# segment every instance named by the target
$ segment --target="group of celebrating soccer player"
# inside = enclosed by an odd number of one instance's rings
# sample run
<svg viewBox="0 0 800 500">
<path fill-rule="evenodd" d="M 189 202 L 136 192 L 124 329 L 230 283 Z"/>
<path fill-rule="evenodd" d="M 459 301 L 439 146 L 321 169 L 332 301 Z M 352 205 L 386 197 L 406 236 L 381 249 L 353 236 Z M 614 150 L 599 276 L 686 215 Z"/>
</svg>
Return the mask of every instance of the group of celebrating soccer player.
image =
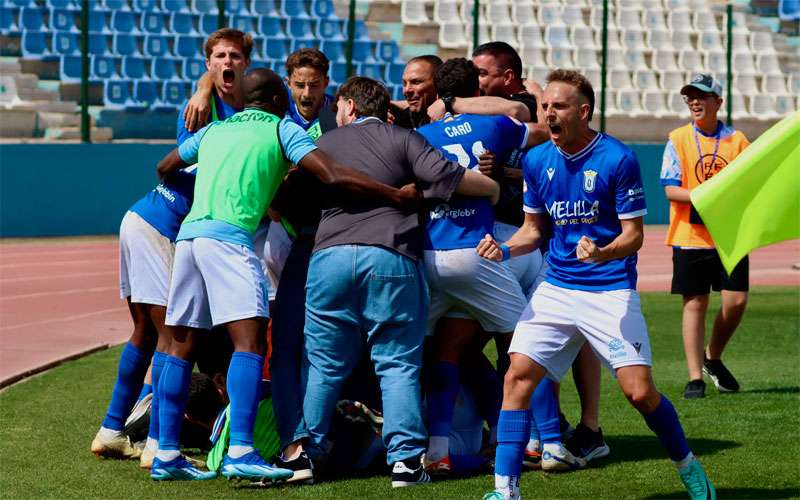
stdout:
<svg viewBox="0 0 800 500">
<path fill-rule="evenodd" d="M 178 147 L 158 162 L 159 185 L 130 207 L 120 227 L 121 295 L 128 301 L 135 330 L 123 350 L 109 408 L 90 449 L 99 456 L 137 458 L 154 480 L 202 480 L 222 476 L 261 482 L 312 482 L 331 470 L 364 468 L 385 455 L 394 488 L 429 482 L 432 476 L 471 474 L 494 466 L 495 488 L 485 499 L 517 499 L 522 467 L 555 471 L 574 470 L 610 453 L 598 423 L 601 362 L 611 369 L 623 393 L 659 438 L 692 498 L 715 498 L 715 490 L 688 444 L 674 407 L 652 382 L 650 343 L 636 288 L 637 252 L 643 241 L 644 192 L 638 160 L 625 144 L 588 126 L 596 104 L 592 84 L 576 70 L 552 70 L 544 88 L 522 79 L 522 64 L 515 50 L 501 41 L 484 44 L 468 59 L 411 58 L 403 74 L 404 101 L 394 103 L 380 81 L 353 76 L 332 96 L 327 94 L 329 61 L 318 49 L 302 49 L 288 56 L 286 80 L 266 68 L 248 69 L 253 41 L 247 33 L 221 28 L 206 41 L 207 72 L 178 118 Z M 182 430 L 191 421 L 193 365 L 202 356 L 225 360 L 211 376 L 225 408 L 205 424 L 214 447 L 207 464 L 181 454 Z M 581 399 L 581 422 L 573 429 L 558 410 L 559 381 L 571 366 Z M 143 447 L 135 446 L 126 430 L 126 420 L 137 419 L 142 401 L 149 401 L 149 425 Z M 220 348 L 200 348 L 214 334 L 227 338 Z M 483 353 L 488 341 L 498 345 L 495 364 Z M 368 425 L 372 436 L 365 438 L 352 424 Z"/>
</svg>

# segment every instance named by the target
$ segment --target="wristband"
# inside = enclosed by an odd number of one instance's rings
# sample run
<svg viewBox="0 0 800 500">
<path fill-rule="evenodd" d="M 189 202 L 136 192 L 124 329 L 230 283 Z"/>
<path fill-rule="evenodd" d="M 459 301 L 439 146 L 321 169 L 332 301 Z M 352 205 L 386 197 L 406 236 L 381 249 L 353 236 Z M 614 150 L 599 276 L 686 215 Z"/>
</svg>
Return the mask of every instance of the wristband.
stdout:
<svg viewBox="0 0 800 500">
<path fill-rule="evenodd" d="M 510 249 L 507 245 L 503 244 L 502 243 L 499 247 L 502 253 L 502 261 L 506 261 L 510 259 L 511 257 L 511 253 Z"/>
</svg>

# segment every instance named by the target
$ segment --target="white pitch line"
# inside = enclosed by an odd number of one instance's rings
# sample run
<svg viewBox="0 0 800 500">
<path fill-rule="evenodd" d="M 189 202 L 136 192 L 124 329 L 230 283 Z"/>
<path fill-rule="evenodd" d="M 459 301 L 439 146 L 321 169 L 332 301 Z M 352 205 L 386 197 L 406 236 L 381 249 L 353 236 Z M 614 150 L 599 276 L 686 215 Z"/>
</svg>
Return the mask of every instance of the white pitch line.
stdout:
<svg viewBox="0 0 800 500">
<path fill-rule="evenodd" d="M 24 263 L 4 264 L 0 264 L 0 269 L 7 269 L 33 266 L 42 267 L 77 264 L 91 263 L 95 264 L 115 262 L 117 264 L 118 260 L 117 258 L 114 259 L 103 259 L 81 260 L 60 261 L 50 262 L 34 262 Z"/>
<path fill-rule="evenodd" d="M 53 296 L 58 295 L 68 295 L 78 293 L 85 293 L 102 292 L 114 290 L 118 290 L 118 286 L 97 287 L 65 290 L 56 291 L 40 292 L 25 294 L 5 296 L 0 296 L 0 301 L 4 301 L 20 299 L 24 299 Z"/>
<path fill-rule="evenodd" d="M 0 278 L 0 283 L 26 282 L 29 281 L 58 279 L 69 278 L 81 278 L 91 276 L 98 276 L 117 275 L 119 271 L 110 271 L 106 272 L 86 273 L 77 273 L 57 275 L 50 275 L 31 277 L 5 278 Z"/>
<path fill-rule="evenodd" d="M 77 320 L 123 310 L 123 307 L 116 307 L 118 308 L 107 309 L 95 311 L 88 313 L 60 318 L 55 318 L 31 322 L 8 326 L 0 327 L 0 331 L 4 331 L 40 325 L 55 322 L 61 322 Z"/>
</svg>

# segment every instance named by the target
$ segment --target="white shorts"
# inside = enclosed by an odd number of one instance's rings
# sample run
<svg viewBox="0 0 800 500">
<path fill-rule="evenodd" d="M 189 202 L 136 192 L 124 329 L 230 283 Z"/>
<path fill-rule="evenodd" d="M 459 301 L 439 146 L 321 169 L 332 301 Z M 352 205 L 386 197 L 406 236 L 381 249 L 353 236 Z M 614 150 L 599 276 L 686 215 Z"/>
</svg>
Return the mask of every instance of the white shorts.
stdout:
<svg viewBox="0 0 800 500">
<path fill-rule="evenodd" d="M 600 360 L 613 370 L 626 366 L 640 365 L 651 366 L 652 358 L 646 324 L 641 310 L 639 296 L 635 290 L 593 291 L 571 290 L 545 282 L 539 286 L 522 314 L 511 341 L 509 352 L 524 354 L 545 368 L 553 380 L 560 380 L 570 367 L 584 342 L 588 341 Z"/>
<path fill-rule="evenodd" d="M 505 262 L 519 282 L 527 299 L 530 299 L 534 289 L 543 280 L 540 278 L 544 276 L 545 266 L 541 252 L 538 249 L 533 252 L 512 258 Z M 495 222 L 494 227 L 494 236 L 495 240 L 501 243 L 505 243 L 519 229 L 512 225 L 500 222 Z"/>
<path fill-rule="evenodd" d="M 136 213 L 129 211 L 123 217 L 120 228 L 120 296 L 124 299 L 130 298 L 130 302 L 166 306 L 167 302 L 175 245 Z"/>
<path fill-rule="evenodd" d="M 479 256 L 474 248 L 450 250 L 425 250 L 425 264 L 431 296 L 429 315 L 429 332 L 432 333 L 436 323 L 442 316 L 452 317 L 448 312 L 453 310 L 479 322 L 484 331 L 505 333 L 513 330 L 527 302 L 519 282 L 506 265 L 485 259 Z"/>
<path fill-rule="evenodd" d="M 263 224 L 259 228 L 254 238 L 255 242 L 255 248 L 262 253 L 261 258 L 262 268 L 266 270 L 266 276 L 269 283 L 269 300 L 273 302 L 285 262 L 290 252 L 292 244 L 292 240 L 282 225 L 278 222 L 270 221 L 269 224 Z"/>
<path fill-rule="evenodd" d="M 207 238 L 196 238 L 192 240 L 182 240 L 177 243 L 166 320 L 166 324 L 206 329 L 232 321 L 257 317 L 269 317 L 267 306 L 268 286 L 259 260 L 253 250 L 246 246 Z"/>
</svg>

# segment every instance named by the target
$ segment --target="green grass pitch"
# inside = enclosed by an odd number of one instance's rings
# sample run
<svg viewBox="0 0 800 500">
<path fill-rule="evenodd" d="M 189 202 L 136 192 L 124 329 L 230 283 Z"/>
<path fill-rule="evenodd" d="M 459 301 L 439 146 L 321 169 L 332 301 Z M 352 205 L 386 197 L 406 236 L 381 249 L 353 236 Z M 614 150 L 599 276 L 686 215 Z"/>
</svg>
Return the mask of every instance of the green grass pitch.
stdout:
<svg viewBox="0 0 800 500">
<path fill-rule="evenodd" d="M 720 395 L 710 383 L 705 400 L 683 401 L 680 396 L 687 378 L 680 334 L 680 298 L 661 293 L 641 294 L 654 354 L 654 376 L 658 388 L 674 402 L 694 452 L 700 457 L 721 498 L 800 498 L 800 290 L 789 288 L 762 288 L 754 290 L 743 322 L 726 353 L 727 364 L 743 385 L 740 394 Z M 99 425 L 113 385 L 119 347 L 63 365 L 0 393 L 0 495 L 4 498 L 156 498 L 160 497 L 213 498 L 234 497 L 340 499 L 377 498 L 444 498 L 477 499 L 493 487 L 490 475 L 446 481 L 393 491 L 388 476 L 365 479 L 342 479 L 309 486 L 256 489 L 240 488 L 221 479 L 200 483 L 154 483 L 138 468 L 137 463 L 98 459 L 89 452 L 89 445 Z M 522 491 L 525 498 L 683 498 L 687 497 L 674 468 L 638 414 L 625 401 L 608 372 L 604 371 L 600 421 L 612 454 L 583 471 L 555 476 L 532 471 L 523 475 Z M 569 375 L 563 383 L 562 406 L 570 421 L 577 420 L 580 407 Z M 719 306 L 716 297 L 711 308 Z"/>
</svg>

